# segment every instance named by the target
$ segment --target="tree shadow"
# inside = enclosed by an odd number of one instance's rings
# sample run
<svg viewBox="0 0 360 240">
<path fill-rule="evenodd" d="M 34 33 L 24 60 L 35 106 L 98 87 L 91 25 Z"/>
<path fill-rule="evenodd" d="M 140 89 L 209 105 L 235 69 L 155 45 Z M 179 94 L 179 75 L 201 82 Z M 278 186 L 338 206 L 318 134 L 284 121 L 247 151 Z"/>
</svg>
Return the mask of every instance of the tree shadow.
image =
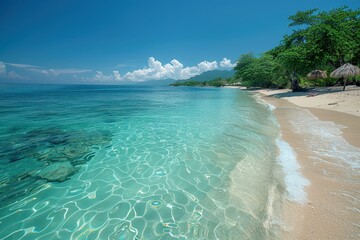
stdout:
<svg viewBox="0 0 360 240">
<path fill-rule="evenodd" d="M 305 91 L 299 92 L 288 92 L 278 93 L 271 95 L 271 96 L 279 98 L 292 97 L 306 96 L 307 97 L 313 97 L 326 94 L 341 92 L 343 92 L 342 89 L 344 87 L 340 86 L 336 86 L 332 87 L 322 87 L 310 88 Z M 358 90 L 359 89 L 355 87 L 357 86 L 352 87 L 348 86 L 348 87 L 345 92 L 349 92 Z"/>
</svg>

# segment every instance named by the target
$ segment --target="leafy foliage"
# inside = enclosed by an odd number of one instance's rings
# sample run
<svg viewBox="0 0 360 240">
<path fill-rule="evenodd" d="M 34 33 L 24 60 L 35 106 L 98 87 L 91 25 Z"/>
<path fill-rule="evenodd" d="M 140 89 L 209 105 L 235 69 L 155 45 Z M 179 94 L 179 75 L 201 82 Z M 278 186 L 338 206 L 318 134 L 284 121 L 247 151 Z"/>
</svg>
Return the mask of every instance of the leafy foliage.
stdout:
<svg viewBox="0 0 360 240">
<path fill-rule="evenodd" d="M 286 83 L 281 76 L 281 67 L 274 59 L 272 55 L 266 54 L 259 57 L 255 57 L 252 53 L 241 55 L 235 67 L 236 72 L 235 77 L 239 79 L 243 86 L 266 87 L 264 88 L 273 87 L 285 87 Z"/>
<path fill-rule="evenodd" d="M 360 17 L 360 10 L 351 10 L 346 7 L 342 7 L 328 12 L 319 12 L 315 9 L 307 11 L 300 11 L 290 17 L 291 22 L 289 26 L 299 27 L 301 26 L 305 28 L 294 30 L 290 36 L 285 36 L 281 45 L 279 54 L 279 58 L 286 61 L 282 61 L 294 70 L 300 71 L 294 67 L 294 60 L 298 59 L 300 61 L 297 68 L 301 68 L 305 71 L 321 68 L 332 70 L 339 67 L 345 63 L 350 62 L 356 65 L 360 63 Z M 296 56 L 294 58 L 294 52 Z"/>
<path fill-rule="evenodd" d="M 285 87 L 285 82 L 290 80 L 293 90 L 298 90 L 300 78 L 304 78 L 306 74 L 312 70 L 321 69 L 330 72 L 347 62 L 357 65 L 360 65 L 360 10 L 353 10 L 346 7 L 342 7 L 326 12 L 320 12 L 316 9 L 302 11 L 298 11 L 295 15 L 288 17 L 292 22 L 288 25 L 294 28 L 292 34 L 284 36 L 280 45 L 270 50 L 260 57 L 256 57 L 251 54 L 247 54 L 241 55 L 235 68 L 236 72 L 235 76 L 246 86 L 273 87 Z M 330 84 L 334 80 L 330 80 L 325 83 Z"/>
<path fill-rule="evenodd" d="M 196 81 L 192 80 L 188 81 L 178 81 L 174 83 L 170 84 L 170 86 L 189 86 L 208 87 L 206 86 L 220 87 L 234 85 L 236 85 L 236 82 L 234 78 L 226 78 L 228 79 L 220 78 L 215 78 L 215 79 L 207 81 Z"/>
</svg>

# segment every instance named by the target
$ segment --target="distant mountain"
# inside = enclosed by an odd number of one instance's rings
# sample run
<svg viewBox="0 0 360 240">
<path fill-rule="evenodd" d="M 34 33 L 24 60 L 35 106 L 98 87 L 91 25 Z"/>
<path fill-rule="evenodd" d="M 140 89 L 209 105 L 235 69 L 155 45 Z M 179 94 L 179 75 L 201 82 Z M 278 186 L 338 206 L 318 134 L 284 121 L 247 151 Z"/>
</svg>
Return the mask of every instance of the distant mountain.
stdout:
<svg viewBox="0 0 360 240">
<path fill-rule="evenodd" d="M 228 70 L 211 70 L 213 71 L 208 71 L 196 76 L 192 77 L 188 79 L 178 81 L 196 81 L 200 82 L 213 80 L 217 78 L 221 78 L 224 79 L 232 77 L 235 72 L 234 70 L 226 71 Z"/>
<path fill-rule="evenodd" d="M 139 85 L 154 85 L 161 86 L 170 85 L 171 83 L 178 82 L 195 81 L 200 82 L 213 80 L 217 78 L 221 78 L 224 79 L 232 77 L 235 72 L 234 70 L 226 71 L 228 70 L 214 70 L 206 72 L 205 72 L 199 75 L 192 77 L 188 79 L 180 80 L 169 79 L 159 80 L 150 80 L 138 83 L 136 84 Z"/>
</svg>

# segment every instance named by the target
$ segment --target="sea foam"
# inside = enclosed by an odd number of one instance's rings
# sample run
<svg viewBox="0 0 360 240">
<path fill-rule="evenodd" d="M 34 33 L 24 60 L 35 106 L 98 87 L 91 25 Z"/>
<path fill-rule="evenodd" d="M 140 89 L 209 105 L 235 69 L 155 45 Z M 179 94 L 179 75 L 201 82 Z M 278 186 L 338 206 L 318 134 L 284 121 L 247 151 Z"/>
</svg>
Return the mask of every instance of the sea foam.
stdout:
<svg viewBox="0 0 360 240">
<path fill-rule="evenodd" d="M 273 105 L 262 99 L 260 95 L 258 94 L 253 96 L 255 97 L 254 98 L 256 101 L 257 102 L 262 105 L 264 105 L 269 108 L 269 110 L 273 111 L 274 110 L 277 108 Z"/>
<path fill-rule="evenodd" d="M 303 204 L 307 202 L 307 195 L 304 189 L 305 187 L 310 185 L 310 182 L 304 177 L 302 175 L 300 171 L 300 166 L 298 162 L 297 163 L 297 158 L 296 154 L 290 145 L 280 137 L 276 139 L 276 143 L 279 149 L 279 153 L 278 160 L 282 167 L 283 171 L 285 175 L 284 179 L 285 181 L 287 193 L 287 197 L 289 200 Z"/>
<path fill-rule="evenodd" d="M 313 152 L 313 158 L 331 165 L 336 166 L 348 166 L 356 172 L 360 167 L 360 149 L 352 145 L 345 140 L 342 135 L 342 129 L 346 127 L 329 121 L 322 121 L 310 112 L 307 109 L 306 111 L 296 112 L 290 123 L 295 132 L 299 134 L 305 134 L 311 138 L 307 140 L 309 150 Z"/>
<path fill-rule="evenodd" d="M 301 167 L 297 161 L 297 157 L 295 152 L 291 146 L 279 136 L 276 140 L 276 143 L 279 150 L 278 162 L 279 162 L 285 175 L 284 180 L 286 186 L 287 198 L 291 201 L 297 202 L 298 203 L 303 204 L 307 202 L 307 195 L 304 188 L 310 185 L 310 181 L 305 178 L 301 173 L 300 169 Z M 274 111 L 276 108 L 275 106 L 262 99 L 260 95 L 255 95 L 254 98 L 258 103 L 263 105 L 267 107 L 270 111 Z M 278 128 L 280 128 L 279 123 L 275 120 Z"/>
<path fill-rule="evenodd" d="M 275 106 L 269 103 L 267 103 L 268 106 L 271 111 L 275 110 L 277 108 Z"/>
</svg>

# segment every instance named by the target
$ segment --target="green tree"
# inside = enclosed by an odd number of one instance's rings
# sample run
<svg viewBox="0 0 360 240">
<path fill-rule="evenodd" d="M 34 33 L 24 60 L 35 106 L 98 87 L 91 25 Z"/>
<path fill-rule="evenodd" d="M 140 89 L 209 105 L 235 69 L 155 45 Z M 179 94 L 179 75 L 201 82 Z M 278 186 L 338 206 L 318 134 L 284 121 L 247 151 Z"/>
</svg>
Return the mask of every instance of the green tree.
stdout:
<svg viewBox="0 0 360 240">
<path fill-rule="evenodd" d="M 357 65 L 360 63 L 360 18 L 359 20 L 360 10 L 351 10 L 346 7 L 342 7 L 328 12 L 320 12 L 316 9 L 298 12 L 288 18 L 292 21 L 289 26 L 296 28 L 291 35 L 285 35 L 280 45 L 267 53 L 272 55 L 278 63 L 282 65 L 289 80 L 290 80 L 293 91 L 298 91 L 303 89 L 299 86 L 299 76 L 303 76 L 310 71 L 316 69 L 322 69 L 331 71 L 347 62 Z"/>
<path fill-rule="evenodd" d="M 243 86 L 266 87 L 284 87 L 284 81 L 281 81 L 280 77 L 279 72 L 280 67 L 272 55 L 266 54 L 256 57 L 251 53 L 241 55 L 235 67 L 235 77 L 240 81 Z"/>
</svg>

